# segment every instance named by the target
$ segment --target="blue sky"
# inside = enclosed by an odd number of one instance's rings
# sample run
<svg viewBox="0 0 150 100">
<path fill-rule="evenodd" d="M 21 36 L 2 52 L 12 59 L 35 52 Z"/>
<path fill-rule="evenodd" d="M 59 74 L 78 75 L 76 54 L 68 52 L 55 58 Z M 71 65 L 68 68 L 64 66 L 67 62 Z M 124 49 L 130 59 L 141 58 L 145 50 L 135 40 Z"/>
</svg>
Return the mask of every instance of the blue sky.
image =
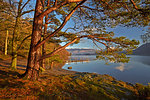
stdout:
<svg viewBox="0 0 150 100">
<path fill-rule="evenodd" d="M 114 32 L 116 37 L 123 36 L 125 36 L 129 39 L 133 39 L 141 41 L 140 42 L 140 43 L 139 47 L 142 43 L 143 45 L 142 40 L 140 37 L 142 35 L 148 30 L 148 27 L 124 27 L 118 26 L 115 28 L 110 28 L 106 29 L 109 31 L 113 31 Z M 69 46 L 66 48 L 96 48 L 96 45 L 95 47 L 91 40 L 84 39 L 83 38 L 79 44 L 74 44 L 73 46 Z M 66 28 L 70 26 L 71 24 L 69 21 L 65 27 L 66 27 Z M 60 44 L 63 45 L 65 44 Z"/>
<path fill-rule="evenodd" d="M 146 28 L 140 27 L 121 27 L 119 26 L 115 28 L 110 29 L 112 28 L 108 28 L 107 30 L 109 31 L 113 31 L 115 34 L 115 36 L 125 36 L 130 39 L 134 39 L 139 40 L 141 44 L 140 45 L 142 44 L 142 39 L 141 41 L 140 35 L 143 35 L 146 31 L 148 28 L 147 26 Z M 96 48 L 92 42 L 91 40 L 84 39 L 83 38 L 79 44 L 72 45 L 74 46 L 70 46 L 67 48 Z M 63 29 L 64 30 L 68 27 L 72 26 L 73 24 L 70 20 Z M 31 1 L 35 3 L 35 1 L 33 0 Z M 33 16 L 33 12 L 32 15 L 29 17 Z M 64 43 L 60 44 L 63 45 L 64 45 Z"/>
</svg>

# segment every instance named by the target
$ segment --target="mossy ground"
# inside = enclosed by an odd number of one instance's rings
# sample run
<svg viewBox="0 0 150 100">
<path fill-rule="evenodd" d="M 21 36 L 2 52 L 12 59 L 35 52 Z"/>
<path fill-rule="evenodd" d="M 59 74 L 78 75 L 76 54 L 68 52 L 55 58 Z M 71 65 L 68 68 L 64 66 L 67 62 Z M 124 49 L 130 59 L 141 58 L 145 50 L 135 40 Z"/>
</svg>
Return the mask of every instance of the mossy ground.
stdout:
<svg viewBox="0 0 150 100">
<path fill-rule="evenodd" d="M 150 85 L 146 86 L 144 86 L 140 84 L 133 85 L 122 81 L 118 81 L 112 77 L 108 75 L 102 75 L 94 73 L 72 73 L 70 74 L 66 72 L 64 70 L 60 70 L 61 75 L 60 73 L 59 75 L 59 70 L 56 74 L 56 70 L 49 72 L 41 73 L 38 81 L 32 81 L 18 78 L 17 75 L 20 74 L 24 73 L 24 69 L 23 71 L 19 66 L 17 71 L 10 70 L 8 66 L 5 66 L 0 63 L 0 99 L 14 99 L 27 100 L 25 99 L 34 100 L 63 100 L 141 100 L 150 99 Z M 62 71 L 63 71 L 65 72 L 63 74 Z"/>
</svg>

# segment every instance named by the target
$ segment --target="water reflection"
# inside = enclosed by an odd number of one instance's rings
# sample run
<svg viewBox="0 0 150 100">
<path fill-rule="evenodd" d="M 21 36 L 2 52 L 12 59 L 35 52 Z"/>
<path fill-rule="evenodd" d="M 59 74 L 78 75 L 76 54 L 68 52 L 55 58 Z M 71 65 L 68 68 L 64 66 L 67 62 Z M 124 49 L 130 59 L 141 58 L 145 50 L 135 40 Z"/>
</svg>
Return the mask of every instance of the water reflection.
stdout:
<svg viewBox="0 0 150 100">
<path fill-rule="evenodd" d="M 126 66 L 126 64 L 122 63 L 120 63 L 120 65 L 114 68 L 122 72 L 126 70 L 128 70 L 134 67 L 132 66 Z"/>
<path fill-rule="evenodd" d="M 81 57 L 85 59 L 86 57 L 90 58 L 90 62 L 87 63 L 83 62 L 70 63 L 68 66 L 67 64 L 62 68 L 67 69 L 69 65 L 70 66 L 73 68 L 69 70 L 84 72 L 95 72 L 101 74 L 108 74 L 114 77 L 119 80 L 121 80 L 132 83 L 138 83 L 145 84 L 150 83 L 150 64 L 149 59 L 150 61 L 150 56 L 132 56 L 130 62 L 128 63 L 111 63 L 110 65 L 106 65 L 104 61 L 93 60 L 95 56 L 83 56 Z M 77 59 L 77 56 L 76 57 Z"/>
<path fill-rule="evenodd" d="M 120 66 L 115 67 L 115 69 L 117 69 L 121 71 L 124 71 L 125 69 L 125 64 L 121 63 Z"/>
</svg>

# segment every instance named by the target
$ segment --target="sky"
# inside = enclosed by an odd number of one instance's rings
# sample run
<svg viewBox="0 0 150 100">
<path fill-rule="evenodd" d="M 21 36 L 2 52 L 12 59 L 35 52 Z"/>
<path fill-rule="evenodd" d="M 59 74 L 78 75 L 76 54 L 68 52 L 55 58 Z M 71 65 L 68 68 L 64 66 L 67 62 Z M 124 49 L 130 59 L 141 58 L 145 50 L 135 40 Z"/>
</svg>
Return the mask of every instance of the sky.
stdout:
<svg viewBox="0 0 150 100">
<path fill-rule="evenodd" d="M 114 28 L 107 28 L 107 31 L 113 31 L 115 33 L 115 37 L 124 36 L 128 38 L 129 39 L 134 39 L 140 41 L 140 45 L 139 46 L 143 44 L 142 39 L 139 37 L 144 34 L 145 34 L 148 29 L 148 27 L 122 27 L 124 26 L 120 27 L 122 26 L 118 26 Z M 91 40 L 86 39 L 82 39 L 80 43 L 78 44 L 74 44 L 73 46 L 69 46 L 66 48 L 92 48 L 96 49 L 96 47 L 92 42 Z M 71 24 L 69 21 L 65 27 L 66 28 L 70 26 Z M 61 44 L 61 45 L 65 45 L 63 44 L 65 43 Z"/>
<path fill-rule="evenodd" d="M 135 39 L 140 41 L 140 46 L 142 43 L 142 39 L 139 37 L 142 35 L 148 30 L 148 27 L 145 28 L 141 27 L 124 27 L 118 26 L 115 28 L 107 28 L 107 31 L 112 31 L 114 32 L 116 37 L 119 36 L 124 36 L 128 38 L 129 39 Z M 93 48 L 95 49 L 96 47 L 92 42 L 91 40 L 83 39 L 82 39 L 79 44 L 76 44 L 72 46 L 66 47 L 69 48 Z M 64 30 L 69 27 L 73 25 L 71 24 L 73 24 L 70 20 L 63 29 Z M 64 45 L 64 43 L 60 44 L 63 45 Z M 31 0 L 35 2 L 34 3 L 36 2 L 33 0 Z M 33 17 L 33 14 L 32 15 Z"/>
</svg>

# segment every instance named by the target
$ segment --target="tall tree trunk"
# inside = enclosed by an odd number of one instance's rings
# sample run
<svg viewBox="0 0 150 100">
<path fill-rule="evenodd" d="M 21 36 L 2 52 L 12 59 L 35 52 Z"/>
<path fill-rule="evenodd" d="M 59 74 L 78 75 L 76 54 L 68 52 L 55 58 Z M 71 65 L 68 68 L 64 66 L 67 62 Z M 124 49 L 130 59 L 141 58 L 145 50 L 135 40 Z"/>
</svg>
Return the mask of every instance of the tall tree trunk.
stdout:
<svg viewBox="0 0 150 100">
<path fill-rule="evenodd" d="M 39 71 L 40 65 L 39 61 L 38 61 L 41 55 L 41 48 L 39 48 L 35 49 L 35 45 L 36 46 L 39 41 L 40 43 L 41 37 L 42 29 L 43 19 L 44 18 L 39 18 L 38 15 L 42 13 L 43 9 L 42 5 L 41 0 L 37 0 L 36 5 L 34 19 L 33 26 L 32 35 L 30 49 L 28 59 L 27 67 L 26 71 L 23 76 L 27 78 L 28 79 L 33 80 L 37 80 L 39 75 Z"/>
<path fill-rule="evenodd" d="M 44 30 L 43 39 L 47 38 L 46 37 L 48 24 L 48 15 L 45 16 L 45 21 Z M 45 51 L 46 46 L 45 42 L 42 46 L 42 56 L 46 54 L 46 49 Z M 42 68 L 46 69 L 45 68 L 45 59 L 43 59 L 42 62 Z"/>
<path fill-rule="evenodd" d="M 50 67 L 51 70 L 53 70 L 54 62 L 52 60 Z"/>
<path fill-rule="evenodd" d="M 20 17 L 17 17 L 16 20 L 15 27 L 13 32 L 12 45 L 12 54 L 11 67 L 12 69 L 16 69 L 17 61 L 17 44 L 16 39 L 17 41 L 18 35 L 19 30 L 18 27 L 19 29 Z"/>
<path fill-rule="evenodd" d="M 8 33 L 9 35 L 8 30 L 7 31 L 5 41 L 5 55 L 7 55 L 7 51 L 8 39 Z"/>
<path fill-rule="evenodd" d="M 46 15 L 45 18 L 44 33 L 43 36 L 43 41 L 46 37 L 48 24 L 48 15 Z M 46 46 L 45 42 L 42 46 L 42 56 L 46 54 L 46 49 L 45 51 L 46 47 Z M 41 67 L 42 65 L 42 68 L 46 69 L 45 64 L 45 59 L 44 59 L 40 62 L 42 63 Z M 48 0 L 47 3 L 47 8 L 49 6 L 50 0 Z"/>
<path fill-rule="evenodd" d="M 46 42 L 49 38 L 53 36 L 57 33 L 62 29 L 69 19 L 79 6 L 83 4 L 86 0 L 84 0 L 73 9 L 64 20 L 61 26 L 53 32 L 53 33 L 46 37 L 46 39 L 45 39 L 41 42 L 40 43 L 41 39 L 42 27 L 43 21 L 43 17 L 62 6 L 68 3 L 69 2 L 63 2 L 59 5 L 57 5 L 53 7 L 51 7 L 47 10 L 43 12 L 43 10 L 42 1 L 44 5 L 44 1 L 46 0 L 36 0 L 36 5 L 34 18 L 33 25 L 31 41 L 30 49 L 29 53 L 27 66 L 26 71 L 23 75 L 23 77 L 27 77 L 27 79 L 33 80 L 37 80 L 39 75 L 40 62 L 39 64 L 39 62 L 41 58 L 40 55 L 41 57 L 41 50 L 40 46 Z M 61 50 L 63 48 L 60 48 L 60 50 L 56 50 L 56 52 L 57 52 Z M 66 44 L 64 47 L 67 46 Z M 51 52 L 54 53 L 55 53 L 55 52 Z M 44 56 L 43 58 L 45 58 Z"/>
</svg>

